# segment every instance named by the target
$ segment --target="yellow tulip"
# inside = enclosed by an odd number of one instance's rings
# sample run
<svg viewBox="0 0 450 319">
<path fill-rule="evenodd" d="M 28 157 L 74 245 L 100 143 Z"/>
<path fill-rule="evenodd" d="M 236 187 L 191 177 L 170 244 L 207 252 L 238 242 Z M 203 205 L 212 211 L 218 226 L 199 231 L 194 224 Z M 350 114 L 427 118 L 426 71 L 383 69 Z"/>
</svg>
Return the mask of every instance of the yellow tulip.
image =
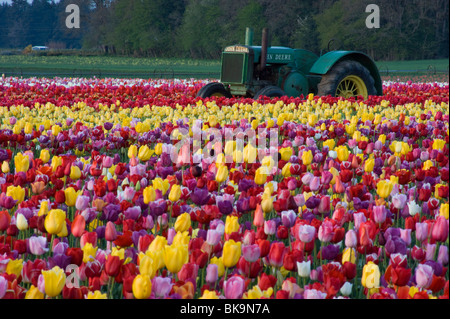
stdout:
<svg viewBox="0 0 450 319">
<path fill-rule="evenodd" d="M 49 210 L 48 208 L 49 202 L 46 200 L 45 200 L 41 202 L 40 208 L 38 212 L 38 216 L 42 216 L 47 214 Z"/>
<path fill-rule="evenodd" d="M 24 201 L 25 197 L 25 189 L 24 189 L 20 186 L 15 186 L 11 185 L 7 187 L 7 190 L 6 195 L 12 197 L 13 199 L 18 201 L 17 204 L 19 204 Z"/>
<path fill-rule="evenodd" d="M 356 252 L 353 248 L 349 247 L 348 247 L 343 250 L 342 259 L 342 264 L 344 264 L 346 262 L 350 262 L 354 264 L 355 264 L 356 260 Z"/>
<path fill-rule="evenodd" d="M 380 180 L 377 184 L 377 193 L 379 196 L 383 198 L 387 198 L 391 193 L 394 185 L 391 181 L 384 180 Z"/>
<path fill-rule="evenodd" d="M 95 292 L 89 291 L 86 297 L 86 299 L 107 299 L 107 294 L 105 293 L 101 293 L 101 291 L 97 290 L 93 291 Z"/>
<path fill-rule="evenodd" d="M 30 162 L 29 157 L 28 155 L 24 155 L 21 153 L 19 153 L 15 155 L 14 159 L 14 163 L 16 172 L 27 172 L 29 168 Z"/>
<path fill-rule="evenodd" d="M 378 138 L 378 142 L 379 141 L 383 144 L 385 144 L 387 136 L 384 134 L 380 134 Z"/>
<path fill-rule="evenodd" d="M 22 274 L 21 273 L 23 266 L 23 260 L 21 259 L 12 259 L 11 261 L 10 259 L 6 267 L 5 272 L 9 275 L 16 275 L 16 277 L 18 277 Z"/>
<path fill-rule="evenodd" d="M 191 226 L 191 218 L 189 213 L 182 213 L 184 214 L 180 214 L 177 218 L 174 225 L 174 228 L 177 233 L 179 232 L 184 233 L 182 232 L 188 231 Z"/>
<path fill-rule="evenodd" d="M 57 136 L 61 131 L 62 129 L 60 126 L 55 124 L 54 126 L 53 124 L 51 131 L 53 136 Z"/>
<path fill-rule="evenodd" d="M 290 147 L 285 147 L 287 148 L 282 148 L 279 150 L 280 156 L 281 154 L 281 159 L 285 161 L 289 161 L 293 153 L 293 149 Z"/>
<path fill-rule="evenodd" d="M 54 172 L 55 172 L 58 166 L 62 165 L 62 158 L 58 156 L 54 156 L 52 159 L 51 165 L 53 173 Z"/>
<path fill-rule="evenodd" d="M 64 272 L 64 270 L 57 266 L 56 266 L 51 269 L 47 271 L 42 270 L 42 274 L 44 278 L 45 288 L 45 292 L 47 296 L 52 297 L 58 296 L 61 292 L 65 284 L 66 280 L 66 276 Z"/>
<path fill-rule="evenodd" d="M 370 158 L 365 161 L 364 169 L 366 173 L 367 172 L 369 173 L 373 171 L 375 163 L 375 159 L 374 158 Z"/>
<path fill-rule="evenodd" d="M 292 164 L 289 162 L 287 163 L 283 166 L 283 167 L 281 172 L 283 177 L 287 177 L 291 176 L 291 174 L 290 169 Z"/>
<path fill-rule="evenodd" d="M 60 209 L 53 209 L 48 212 L 48 213 L 44 221 L 44 226 L 46 230 L 49 234 L 55 235 L 61 232 L 65 223 L 65 221 L 66 215 L 64 211 Z"/>
<path fill-rule="evenodd" d="M 44 294 L 41 292 L 40 292 L 38 288 L 33 285 L 31 285 L 31 286 L 28 290 L 25 295 L 25 299 L 44 299 Z"/>
<path fill-rule="evenodd" d="M 216 176 L 215 178 L 218 183 L 222 183 L 226 181 L 228 177 L 229 173 L 228 174 L 228 169 L 226 165 L 220 165 L 217 171 Z"/>
<path fill-rule="evenodd" d="M 432 161 L 430 160 L 428 160 L 424 162 L 423 165 L 423 170 L 428 170 L 433 167 L 434 167 L 434 165 Z"/>
<path fill-rule="evenodd" d="M 3 161 L 1 168 L 2 172 L 6 174 L 10 172 L 10 170 L 9 163 L 7 161 Z"/>
<path fill-rule="evenodd" d="M 333 139 L 329 139 L 323 142 L 323 146 L 328 146 L 328 150 L 333 150 L 336 144 L 335 140 Z"/>
<path fill-rule="evenodd" d="M 223 262 L 224 266 L 228 268 L 234 267 L 237 263 L 238 262 L 241 255 L 241 242 L 235 242 L 234 240 L 230 239 L 224 243 L 223 250 L 223 256 L 222 254 Z"/>
<path fill-rule="evenodd" d="M 85 264 L 90 261 L 95 260 L 96 255 L 97 253 L 98 247 L 94 247 L 91 243 L 87 242 L 82 248 L 83 254 L 83 261 Z"/>
<path fill-rule="evenodd" d="M 270 198 L 266 198 L 261 201 L 261 207 L 264 213 L 268 213 L 272 211 L 273 209 L 273 200 Z"/>
<path fill-rule="evenodd" d="M 363 267 L 363 272 L 361 282 L 364 287 L 370 289 L 375 288 L 379 288 L 380 284 L 380 271 L 378 265 L 370 261 Z"/>
<path fill-rule="evenodd" d="M 139 255 L 139 271 L 141 275 L 147 275 L 151 278 L 153 278 L 156 274 L 157 269 L 155 269 L 153 259 L 149 256 L 145 254 L 141 253 Z"/>
<path fill-rule="evenodd" d="M 132 146 L 131 144 L 128 150 L 128 154 L 127 152 L 129 158 L 137 157 L 138 153 L 138 151 L 137 146 L 133 144 Z"/>
<path fill-rule="evenodd" d="M 140 160 L 144 162 L 149 160 L 153 154 L 153 151 L 149 149 L 150 148 L 146 145 L 144 145 L 139 148 L 138 157 Z"/>
<path fill-rule="evenodd" d="M 246 163 L 255 163 L 258 153 L 257 155 L 257 150 L 253 145 L 249 144 L 245 146 L 243 151 L 244 161 Z"/>
<path fill-rule="evenodd" d="M 308 117 L 308 125 L 312 127 L 314 127 L 318 120 L 318 118 L 316 114 L 310 114 Z"/>
<path fill-rule="evenodd" d="M 435 139 L 433 142 L 432 147 L 433 149 L 442 151 L 444 148 L 446 143 L 445 140 L 439 139 Z"/>
<path fill-rule="evenodd" d="M 24 133 L 27 134 L 32 134 L 33 130 L 33 125 L 31 123 L 27 122 L 24 127 Z"/>
<path fill-rule="evenodd" d="M 147 186 L 143 191 L 143 199 L 145 204 L 149 204 L 151 202 L 155 201 L 156 197 L 155 189 L 151 186 Z"/>
<path fill-rule="evenodd" d="M 40 157 L 39 157 L 43 162 L 45 165 L 48 161 L 49 163 L 50 157 L 50 153 L 48 149 L 42 149 L 40 153 Z"/>
<path fill-rule="evenodd" d="M 181 196 L 181 186 L 176 184 L 174 184 L 171 188 L 170 192 L 168 197 L 170 201 L 175 202 L 179 200 Z"/>
<path fill-rule="evenodd" d="M 160 155 L 162 154 L 163 147 L 162 149 L 163 144 L 162 143 L 158 143 L 155 147 L 155 151 L 154 149 L 155 154 L 159 156 Z"/>
<path fill-rule="evenodd" d="M 168 190 L 170 186 L 169 182 L 166 180 L 161 179 L 163 178 L 158 177 L 153 180 L 152 183 L 153 188 L 156 189 L 160 190 L 162 193 L 162 195 L 165 195 Z"/>
<path fill-rule="evenodd" d="M 345 145 L 340 145 L 342 146 L 336 147 L 335 151 L 337 152 L 337 156 L 339 160 L 339 161 L 344 162 L 342 161 L 347 161 L 350 153 L 348 149 Z"/>
<path fill-rule="evenodd" d="M 448 221 L 449 217 L 449 204 L 447 203 L 442 203 L 440 206 L 439 214 L 442 216 L 444 216 Z"/>
<path fill-rule="evenodd" d="M 221 257 L 219 258 L 215 256 L 211 258 L 210 261 L 211 264 L 216 264 L 218 269 L 218 277 L 222 277 L 224 275 L 225 271 L 225 267 L 223 263 L 223 258 Z"/>
<path fill-rule="evenodd" d="M 266 182 L 269 171 L 268 167 L 264 166 L 260 166 L 255 172 L 255 177 L 254 179 L 256 184 L 258 185 L 262 185 Z"/>
<path fill-rule="evenodd" d="M 132 285 L 132 290 L 133 294 L 136 299 L 147 299 L 150 297 L 152 289 L 152 285 L 150 277 L 147 275 L 138 274 L 134 279 Z"/>
<path fill-rule="evenodd" d="M 214 291 L 210 291 L 207 289 L 205 289 L 202 296 L 198 299 L 219 299 L 219 298 L 216 293 L 216 291 L 212 290 Z"/>
<path fill-rule="evenodd" d="M 182 267 L 186 257 L 186 252 L 184 251 L 188 248 L 183 247 L 183 245 L 175 245 L 171 244 L 173 245 L 166 245 L 164 249 L 164 255 L 163 253 L 164 262 L 166 267 L 170 272 L 174 274 L 179 272 L 181 268 Z"/>
<path fill-rule="evenodd" d="M 311 150 L 307 150 L 309 151 L 304 151 L 302 154 L 302 162 L 304 165 L 308 165 L 312 163 L 313 157 Z"/>
<path fill-rule="evenodd" d="M 70 171 L 70 178 L 73 180 L 78 180 L 81 176 L 81 171 L 79 167 L 75 165 L 72 165 Z"/>
<path fill-rule="evenodd" d="M 81 190 L 77 191 L 72 187 L 68 187 L 68 188 L 64 190 L 65 196 L 65 204 L 70 207 L 75 206 L 77 198 L 81 193 Z"/>
<path fill-rule="evenodd" d="M 167 244 L 167 240 L 165 237 L 161 236 L 156 236 L 152 242 L 150 244 L 147 250 L 147 252 L 150 251 L 162 251 Z"/>
<path fill-rule="evenodd" d="M 240 227 L 237 216 L 233 216 L 229 215 L 226 217 L 225 226 L 225 233 L 227 234 L 231 234 L 235 232 L 238 232 Z"/>
</svg>

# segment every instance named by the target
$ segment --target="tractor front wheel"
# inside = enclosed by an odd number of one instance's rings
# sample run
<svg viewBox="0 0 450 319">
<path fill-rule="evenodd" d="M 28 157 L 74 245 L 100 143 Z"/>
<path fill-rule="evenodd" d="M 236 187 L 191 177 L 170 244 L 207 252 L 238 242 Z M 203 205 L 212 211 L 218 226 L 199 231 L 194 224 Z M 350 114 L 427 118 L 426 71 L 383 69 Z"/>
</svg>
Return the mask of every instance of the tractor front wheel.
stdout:
<svg viewBox="0 0 450 319">
<path fill-rule="evenodd" d="M 326 96 L 331 95 L 331 96 L 348 98 L 361 96 L 367 99 L 369 95 L 376 95 L 377 93 L 375 86 L 375 82 L 368 69 L 366 68 L 358 62 L 349 60 L 346 60 L 336 63 L 327 74 L 323 75 L 321 81 L 318 86 L 318 96 Z"/>
<path fill-rule="evenodd" d="M 231 98 L 232 96 L 230 92 L 228 92 L 223 84 L 218 82 L 211 82 L 202 87 L 198 92 L 196 96 L 199 97 L 203 98 L 212 97 L 222 97 Z"/>
<path fill-rule="evenodd" d="M 282 90 L 278 87 L 269 85 L 269 86 L 264 87 L 264 88 L 257 92 L 253 98 L 255 100 L 257 100 L 259 97 L 264 96 L 271 98 L 277 97 L 281 97 L 285 95 L 284 91 Z"/>
</svg>

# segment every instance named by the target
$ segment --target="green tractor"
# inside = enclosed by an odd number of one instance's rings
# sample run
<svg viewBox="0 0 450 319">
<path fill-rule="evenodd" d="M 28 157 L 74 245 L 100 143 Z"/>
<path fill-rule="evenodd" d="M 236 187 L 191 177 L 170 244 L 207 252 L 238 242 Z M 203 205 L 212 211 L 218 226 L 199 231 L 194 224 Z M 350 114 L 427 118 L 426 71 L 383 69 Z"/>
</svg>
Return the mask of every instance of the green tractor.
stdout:
<svg viewBox="0 0 450 319">
<path fill-rule="evenodd" d="M 382 95 L 382 82 L 377 66 L 371 58 L 364 53 L 356 51 L 331 51 L 319 57 L 315 54 L 307 50 L 275 46 L 268 46 L 268 28 L 263 29 L 261 46 L 252 46 L 253 33 L 251 29 L 246 28 L 245 45 L 234 45 L 226 47 L 222 54 L 220 81 L 208 83 L 198 91 L 197 96 L 203 98 L 215 96 L 222 96 L 226 97 L 239 96 L 257 99 L 261 96 L 272 97 L 288 96 L 293 97 L 305 96 L 311 93 L 318 96 L 357 97 L 361 96 L 365 99 L 371 95 Z"/>
</svg>

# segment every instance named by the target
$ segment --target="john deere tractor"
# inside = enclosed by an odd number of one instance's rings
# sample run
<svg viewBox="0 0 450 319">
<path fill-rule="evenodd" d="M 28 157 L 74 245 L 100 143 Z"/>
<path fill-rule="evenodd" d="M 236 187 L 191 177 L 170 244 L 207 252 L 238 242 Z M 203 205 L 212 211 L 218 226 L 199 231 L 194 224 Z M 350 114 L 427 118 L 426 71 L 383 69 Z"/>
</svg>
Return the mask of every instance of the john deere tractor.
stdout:
<svg viewBox="0 0 450 319">
<path fill-rule="evenodd" d="M 319 56 L 307 50 L 268 45 L 268 28 L 263 29 L 261 46 L 252 45 L 253 31 L 247 27 L 245 39 L 245 45 L 234 45 L 226 47 L 222 54 L 220 81 L 208 83 L 198 91 L 197 96 L 204 98 L 215 96 L 223 96 L 228 97 L 239 96 L 257 99 L 261 96 L 272 97 L 290 96 L 294 97 L 305 96 L 311 93 L 320 96 L 341 96 L 345 98 L 362 96 L 366 99 L 370 95 L 382 95 L 382 83 L 378 69 L 372 59 L 364 53 L 356 51 L 331 51 Z"/>
</svg>

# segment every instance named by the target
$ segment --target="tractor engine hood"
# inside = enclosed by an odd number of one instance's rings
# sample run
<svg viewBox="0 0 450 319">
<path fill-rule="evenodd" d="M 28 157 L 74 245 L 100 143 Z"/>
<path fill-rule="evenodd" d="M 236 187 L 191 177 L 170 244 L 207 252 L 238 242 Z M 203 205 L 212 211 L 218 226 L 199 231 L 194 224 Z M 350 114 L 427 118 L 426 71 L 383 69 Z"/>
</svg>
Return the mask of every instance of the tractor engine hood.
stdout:
<svg viewBox="0 0 450 319">
<path fill-rule="evenodd" d="M 272 46 L 267 48 L 267 64 L 286 64 L 290 63 L 294 61 L 294 49 L 286 47 L 276 46 Z M 262 47 L 259 46 L 232 45 L 234 46 L 229 46 L 224 49 L 224 52 L 233 52 L 248 53 L 253 52 L 254 63 L 259 63 L 260 59 Z"/>
</svg>

